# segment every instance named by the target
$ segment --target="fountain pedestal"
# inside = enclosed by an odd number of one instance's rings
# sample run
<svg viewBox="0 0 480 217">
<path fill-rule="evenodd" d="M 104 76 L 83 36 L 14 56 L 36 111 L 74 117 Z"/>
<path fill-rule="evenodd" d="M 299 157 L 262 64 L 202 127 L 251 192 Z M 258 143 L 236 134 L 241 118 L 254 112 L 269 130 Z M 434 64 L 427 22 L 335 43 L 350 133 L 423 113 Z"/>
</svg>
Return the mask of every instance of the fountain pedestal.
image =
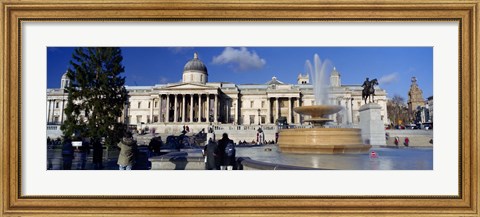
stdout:
<svg viewBox="0 0 480 217">
<path fill-rule="evenodd" d="M 321 154 L 333 154 L 356 153 L 367 153 L 372 146 L 363 144 L 360 129 L 346 128 L 324 128 L 324 123 L 331 121 L 327 116 L 336 113 L 342 109 L 342 106 L 330 105 L 316 105 L 314 106 L 304 106 L 293 108 L 298 114 L 311 116 L 311 118 L 304 120 L 313 123 L 313 128 L 282 129 L 279 133 L 278 143 L 281 151 L 286 153 Z"/>
<path fill-rule="evenodd" d="M 363 142 L 375 146 L 382 146 L 386 145 L 385 128 L 382 120 L 381 119 L 381 105 L 374 103 L 370 103 L 364 105 L 359 108 L 360 116 L 360 127 L 362 131 L 362 136 Z"/>
<path fill-rule="evenodd" d="M 282 152 L 287 153 L 314 154 L 329 154 L 362 153 L 368 152 L 372 145 L 366 145 L 362 143 L 361 134 L 360 129 L 348 128 L 305 128 L 303 129 L 287 129 L 280 131 L 278 144 Z"/>
</svg>

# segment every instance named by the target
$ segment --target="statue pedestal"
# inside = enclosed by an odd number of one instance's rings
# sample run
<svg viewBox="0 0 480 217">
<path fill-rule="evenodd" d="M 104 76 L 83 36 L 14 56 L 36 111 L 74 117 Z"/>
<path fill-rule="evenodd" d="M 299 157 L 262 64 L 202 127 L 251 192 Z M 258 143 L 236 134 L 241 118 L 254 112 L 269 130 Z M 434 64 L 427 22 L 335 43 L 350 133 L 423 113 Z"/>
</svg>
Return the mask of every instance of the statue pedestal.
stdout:
<svg viewBox="0 0 480 217">
<path fill-rule="evenodd" d="M 375 103 L 371 103 L 363 105 L 359 108 L 360 116 L 360 125 L 362 138 L 363 142 L 375 146 L 382 146 L 386 145 L 385 128 L 382 120 L 381 119 L 381 106 Z"/>
</svg>

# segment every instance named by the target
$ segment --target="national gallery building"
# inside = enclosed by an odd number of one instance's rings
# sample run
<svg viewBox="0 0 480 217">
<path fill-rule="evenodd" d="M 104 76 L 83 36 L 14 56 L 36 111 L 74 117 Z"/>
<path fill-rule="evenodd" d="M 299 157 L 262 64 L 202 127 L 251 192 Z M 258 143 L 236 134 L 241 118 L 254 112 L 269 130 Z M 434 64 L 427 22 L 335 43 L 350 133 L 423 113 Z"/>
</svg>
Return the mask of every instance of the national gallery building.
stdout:
<svg viewBox="0 0 480 217">
<path fill-rule="evenodd" d="M 182 75 L 182 81 L 178 83 L 158 84 L 154 86 L 126 86 L 129 96 L 129 102 L 124 110 L 121 120 L 130 125 L 153 128 L 160 133 L 171 133 L 180 132 L 185 125 L 194 130 L 200 130 L 209 126 L 213 126 L 217 129 L 245 127 L 256 128 L 260 126 L 268 128 L 275 127 L 279 120 L 284 121 L 291 125 L 303 126 L 309 124 L 302 121 L 303 117 L 293 111 L 294 107 L 314 104 L 313 88 L 309 80 L 309 75 L 298 74 L 296 84 L 288 84 L 275 77 L 261 84 L 237 84 L 229 82 L 208 82 L 208 71 L 206 66 L 195 53 L 192 59 L 185 64 Z M 329 77 L 330 83 L 330 91 L 329 98 L 330 104 L 342 105 L 344 109 L 330 118 L 334 120 L 330 125 L 356 126 L 361 119 L 358 110 L 364 103 L 362 99 L 362 87 L 358 85 L 342 85 L 340 73 L 334 68 Z M 61 87 L 57 89 L 47 89 L 47 125 L 59 125 L 65 118 L 64 110 L 67 94 L 63 90 L 69 82 L 65 73 L 62 77 Z M 375 102 L 382 106 L 381 117 L 384 123 L 388 125 L 386 91 L 376 87 Z"/>
</svg>

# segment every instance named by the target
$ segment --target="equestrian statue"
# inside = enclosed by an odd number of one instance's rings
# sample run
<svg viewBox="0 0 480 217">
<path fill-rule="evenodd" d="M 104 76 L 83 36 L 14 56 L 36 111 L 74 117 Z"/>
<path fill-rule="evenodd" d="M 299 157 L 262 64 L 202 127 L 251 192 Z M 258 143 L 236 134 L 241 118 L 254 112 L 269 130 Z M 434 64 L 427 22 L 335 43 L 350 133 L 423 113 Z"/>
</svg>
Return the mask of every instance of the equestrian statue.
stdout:
<svg viewBox="0 0 480 217">
<path fill-rule="evenodd" d="M 374 102 L 375 90 L 374 86 L 379 84 L 376 78 L 372 80 L 370 82 L 368 76 L 362 85 L 363 89 L 364 88 L 362 91 L 362 98 L 365 102 L 366 105 L 367 103 L 367 97 L 369 101 L 369 103 Z"/>
</svg>

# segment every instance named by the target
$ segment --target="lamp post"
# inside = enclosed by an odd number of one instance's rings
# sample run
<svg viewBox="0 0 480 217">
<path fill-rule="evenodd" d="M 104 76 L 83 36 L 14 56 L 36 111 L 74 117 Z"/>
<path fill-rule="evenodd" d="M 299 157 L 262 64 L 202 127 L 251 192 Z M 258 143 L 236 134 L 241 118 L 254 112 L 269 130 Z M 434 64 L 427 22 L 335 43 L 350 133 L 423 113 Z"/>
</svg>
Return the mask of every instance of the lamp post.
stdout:
<svg viewBox="0 0 480 217">
<path fill-rule="evenodd" d="M 259 126 L 261 122 L 260 115 L 260 111 L 262 110 L 259 109 L 257 110 L 258 114 L 258 124 Z"/>
</svg>

